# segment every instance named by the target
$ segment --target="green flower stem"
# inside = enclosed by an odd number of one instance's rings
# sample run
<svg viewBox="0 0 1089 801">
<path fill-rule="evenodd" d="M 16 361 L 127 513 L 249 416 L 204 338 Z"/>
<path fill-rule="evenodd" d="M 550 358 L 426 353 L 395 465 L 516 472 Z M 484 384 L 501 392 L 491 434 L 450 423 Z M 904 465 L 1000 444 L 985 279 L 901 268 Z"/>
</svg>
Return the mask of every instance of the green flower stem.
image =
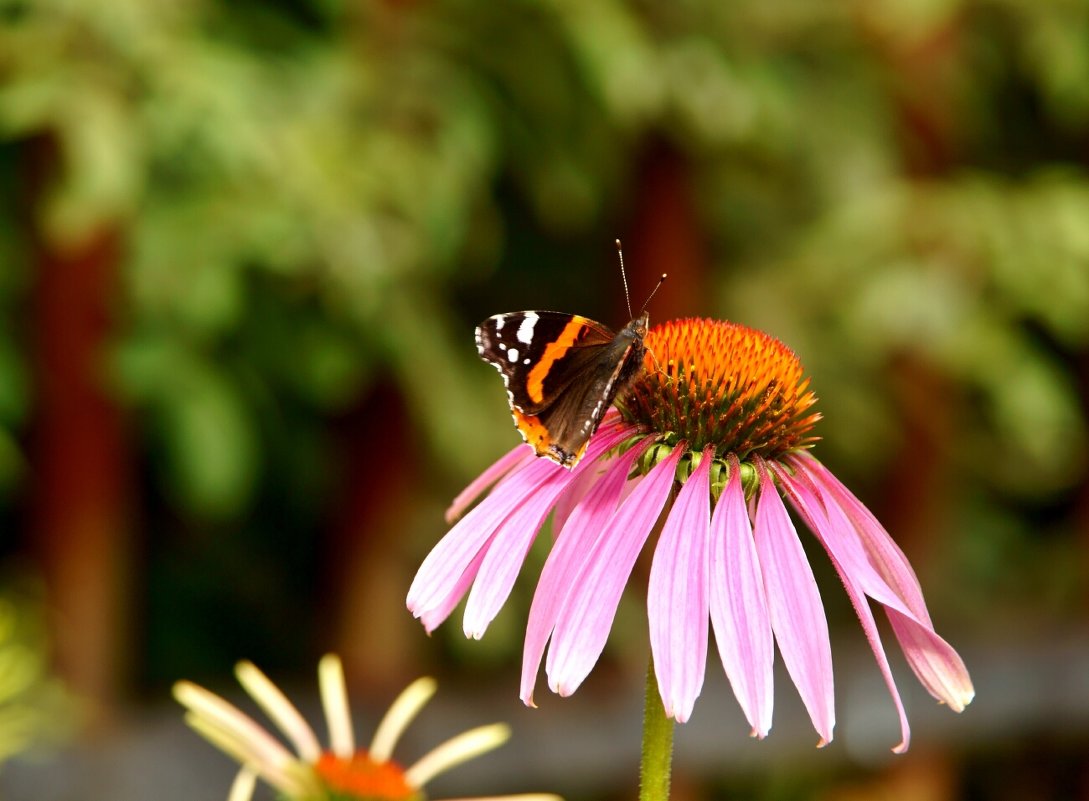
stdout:
<svg viewBox="0 0 1089 801">
<path fill-rule="evenodd" d="M 640 775 L 639 801 L 668 801 L 670 789 L 673 736 L 673 721 L 666 716 L 656 679 L 652 657 L 648 662 Z"/>
</svg>

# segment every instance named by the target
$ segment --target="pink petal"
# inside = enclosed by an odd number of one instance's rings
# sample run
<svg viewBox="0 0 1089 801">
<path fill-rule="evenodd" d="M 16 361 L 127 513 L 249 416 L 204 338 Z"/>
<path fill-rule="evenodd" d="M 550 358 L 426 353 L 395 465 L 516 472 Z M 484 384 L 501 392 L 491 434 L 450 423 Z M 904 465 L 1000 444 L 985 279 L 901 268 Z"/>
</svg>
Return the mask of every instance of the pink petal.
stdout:
<svg viewBox="0 0 1089 801">
<path fill-rule="evenodd" d="M 553 510 L 552 529 L 555 535 L 561 531 L 570 515 L 585 495 L 597 482 L 603 469 L 602 464 L 598 464 L 595 469 L 582 472 L 568 487 L 562 495 L 558 498 Z M 618 412 L 613 407 L 606 415 L 598 431 L 597 436 L 611 428 L 616 428 L 623 431 L 622 441 L 637 433 L 638 428 L 622 421 Z"/>
<path fill-rule="evenodd" d="M 905 607 L 902 611 L 932 628 L 932 624 L 918 580 L 905 555 L 868 509 L 829 471 L 818 460 L 806 453 L 799 453 L 790 458 L 790 464 L 811 480 L 816 494 L 830 511 L 837 508 L 844 517 L 846 525 L 837 526 L 836 544 L 846 564 L 860 571 L 860 577 L 868 594 L 884 603 L 895 603 Z"/>
<path fill-rule="evenodd" d="M 785 470 L 777 468 L 775 472 L 794 507 L 824 546 L 841 579 L 862 626 L 863 630 L 873 652 L 883 678 L 890 693 L 900 721 L 901 742 L 892 750 L 897 753 L 905 753 L 910 743 L 910 727 L 900 694 L 895 683 L 873 614 L 865 595 L 858 581 L 844 566 L 828 544 L 829 533 L 833 528 L 828 519 L 821 504 L 805 484 L 795 479 Z"/>
<path fill-rule="evenodd" d="M 576 576 L 583 566 L 586 557 L 600 536 L 606 523 L 616 510 L 622 490 L 634 462 L 651 442 L 647 439 L 613 461 L 572 512 L 559 534 L 542 570 L 529 613 L 523 656 L 520 696 L 524 703 L 534 707 L 533 690 L 547 641 L 551 635 L 560 609 L 572 590 Z"/>
<path fill-rule="evenodd" d="M 845 563 L 866 594 L 883 604 L 909 665 L 920 681 L 932 696 L 959 712 L 974 698 L 974 689 L 964 663 L 954 649 L 935 632 L 917 578 L 903 553 L 868 509 L 819 462 L 807 454 L 798 454 L 790 462 L 811 480 L 826 509 L 831 525 L 826 547 Z"/>
<path fill-rule="evenodd" d="M 559 614 L 546 664 L 546 669 L 551 689 L 564 697 L 574 692 L 591 670 L 604 647 L 624 587 L 646 539 L 665 506 L 674 482 L 676 467 L 683 449 L 677 448 L 670 456 L 654 467 L 611 517 L 573 584 L 573 588 Z"/>
<path fill-rule="evenodd" d="M 523 442 L 503 456 L 490 466 L 459 493 L 450 504 L 445 513 L 446 524 L 453 524 L 483 491 L 492 484 L 534 456 L 533 450 Z"/>
<path fill-rule="evenodd" d="M 600 480 L 603 467 L 601 462 L 592 468 L 579 473 L 560 496 L 553 507 L 552 530 L 555 538 L 562 531 L 570 517 L 586 495 Z"/>
<path fill-rule="evenodd" d="M 492 538 L 481 548 L 458 579 L 456 583 L 446 595 L 417 616 L 429 634 L 447 618 L 458 604 L 475 579 L 485 555 L 491 546 Z"/>
<path fill-rule="evenodd" d="M 463 627 L 466 637 L 480 639 L 507 599 L 527 554 L 556 497 L 571 480 L 571 473 L 557 465 L 558 472 L 545 482 L 502 522 L 482 561 L 482 565 L 470 592 L 463 619 Z"/>
<path fill-rule="evenodd" d="M 954 649 L 935 633 L 919 626 L 917 622 L 893 609 L 886 607 L 886 613 L 911 668 L 924 687 L 935 699 L 946 704 L 955 712 L 961 712 L 974 699 L 974 689 L 965 665 Z"/>
<path fill-rule="evenodd" d="M 788 513 L 766 468 L 761 467 L 759 499 L 757 503 L 754 528 L 755 540 L 763 573 L 772 627 L 788 672 L 797 687 L 815 728 L 821 738 L 820 747 L 831 741 L 834 724 L 832 663 L 827 623 L 816 582 Z"/>
<path fill-rule="evenodd" d="M 554 470 L 500 525 L 481 565 L 468 600 L 463 622 L 466 636 L 479 639 L 507 599 L 530 547 L 556 499 L 580 474 L 585 472 L 604 454 L 626 437 L 626 431 L 611 428 L 606 431 L 600 431 L 593 437 L 581 461 L 571 471 L 550 462 Z M 506 492 L 501 486 L 495 492 Z"/>
<path fill-rule="evenodd" d="M 707 583 L 708 579 L 710 511 L 710 468 L 714 451 L 709 448 L 704 451 L 699 465 L 680 490 L 666 520 L 653 558 L 648 587 L 648 615 L 653 663 L 666 715 L 684 723 L 690 716 L 696 699 L 701 691 L 705 672 L 709 616 Z"/>
<path fill-rule="evenodd" d="M 418 618 L 435 621 L 429 631 L 445 619 L 445 615 L 438 617 L 435 611 L 445 608 L 447 616 L 468 587 L 466 579 L 471 564 L 480 565 L 479 554 L 488 548 L 497 528 L 508 515 L 528 498 L 561 467 L 547 460 L 536 458 L 503 480 L 504 491 L 495 491 L 460 520 L 435 546 L 422 563 L 410 587 L 406 601 L 409 610 Z"/>
<path fill-rule="evenodd" d="M 719 654 L 729 681 L 755 736 L 764 738 L 772 726 L 774 643 L 763 579 L 736 458 L 732 458 L 730 477 L 713 513 L 711 524 L 710 612 Z"/>
</svg>

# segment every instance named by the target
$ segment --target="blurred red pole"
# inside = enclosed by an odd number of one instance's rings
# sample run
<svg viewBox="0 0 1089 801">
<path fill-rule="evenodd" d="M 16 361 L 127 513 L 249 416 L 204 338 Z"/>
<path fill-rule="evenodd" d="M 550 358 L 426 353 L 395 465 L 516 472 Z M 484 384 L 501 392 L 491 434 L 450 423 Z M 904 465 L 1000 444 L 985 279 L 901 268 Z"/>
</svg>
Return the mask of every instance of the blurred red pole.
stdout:
<svg viewBox="0 0 1089 801">
<path fill-rule="evenodd" d="M 346 671 L 355 684 L 385 689 L 397 686 L 412 673 L 411 660 L 415 643 L 419 642 L 419 625 L 405 609 L 405 596 L 415 567 L 401 559 L 403 536 L 417 502 L 419 483 L 426 470 L 416 459 L 419 448 L 413 445 L 413 433 L 403 397 L 392 384 L 378 383 L 360 405 L 336 423 L 336 440 L 340 446 L 338 457 L 343 466 L 339 505 L 331 522 L 328 563 L 325 572 L 330 576 L 331 596 L 332 648 L 341 655 Z"/>
<path fill-rule="evenodd" d="M 129 446 L 121 411 L 107 390 L 104 379 L 106 351 L 112 330 L 111 312 L 116 300 L 115 285 L 119 259 L 119 237 L 116 230 L 101 228 L 76 245 L 63 248 L 38 235 L 33 333 L 37 387 L 31 456 L 31 529 L 34 549 L 46 581 L 57 669 L 73 690 L 100 705 L 94 713 L 108 712 L 109 704 L 117 700 L 128 637 L 123 618 L 128 575 L 123 567 L 130 505 Z M 55 150 L 47 145 L 38 155 L 31 187 L 42 188 L 58 161 Z M 31 209 L 38 208 L 41 192 L 32 191 Z"/>
<path fill-rule="evenodd" d="M 932 28 L 905 33 L 877 10 L 859 6 L 859 30 L 884 72 L 898 133 L 903 171 L 907 177 L 925 181 L 946 176 L 955 168 L 962 154 L 957 73 L 964 69 L 963 24 L 956 12 L 934 20 Z M 894 358 L 887 367 L 900 409 L 904 448 L 889 462 L 892 466 L 878 495 L 886 501 L 875 511 L 918 567 L 924 571 L 936 532 L 941 531 L 948 514 L 950 457 L 946 443 L 952 442 L 959 400 L 954 393 L 954 385 L 935 364 L 907 351 Z M 910 234 L 911 218 L 902 221 Z"/>
<path fill-rule="evenodd" d="M 636 207 L 632 216 L 631 231 L 624 239 L 626 266 L 632 279 L 631 304 L 636 312 L 663 272 L 669 276 L 648 307 L 652 324 L 680 317 L 714 314 L 714 287 L 709 285 L 707 253 L 690 187 L 687 162 L 675 149 L 664 143 L 656 142 L 649 148 L 642 161 L 637 189 Z M 626 309 L 614 318 L 619 319 L 626 313 Z"/>
</svg>

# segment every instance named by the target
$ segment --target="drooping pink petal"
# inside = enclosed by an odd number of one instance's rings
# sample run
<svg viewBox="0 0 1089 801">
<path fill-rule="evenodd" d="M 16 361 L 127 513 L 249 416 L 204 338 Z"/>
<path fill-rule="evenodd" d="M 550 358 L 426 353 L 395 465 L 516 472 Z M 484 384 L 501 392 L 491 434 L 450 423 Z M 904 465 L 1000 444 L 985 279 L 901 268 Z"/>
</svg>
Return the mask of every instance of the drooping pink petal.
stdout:
<svg viewBox="0 0 1089 801">
<path fill-rule="evenodd" d="M 883 604 L 910 667 L 930 694 L 956 711 L 962 711 L 974 696 L 974 689 L 965 665 L 954 649 L 935 631 L 917 579 L 904 554 L 868 509 L 822 465 L 811 456 L 798 454 L 791 462 L 801 475 L 809 479 L 828 512 L 831 534 L 826 545 L 855 577 L 866 594 Z"/>
<path fill-rule="evenodd" d="M 523 655 L 520 696 L 526 705 L 534 707 L 533 690 L 547 642 L 556 623 L 558 613 L 573 587 L 577 575 L 609 519 L 615 511 L 632 465 L 649 443 L 649 439 L 614 460 L 573 510 L 559 534 L 542 570 L 529 613 Z"/>
<path fill-rule="evenodd" d="M 833 705 L 834 695 L 830 644 L 826 619 L 815 579 L 790 517 L 766 468 L 759 463 L 760 487 L 755 516 L 754 535 L 764 579 L 772 627 L 785 665 L 821 738 L 820 747 L 831 741 L 835 718 Z"/>
<path fill-rule="evenodd" d="M 961 712 L 974 699 L 974 689 L 966 667 L 956 651 L 941 637 L 891 607 L 886 607 L 886 614 L 899 641 L 909 665 L 924 687 L 938 701 L 946 704 L 955 712 Z"/>
<path fill-rule="evenodd" d="M 445 512 L 445 519 L 448 524 L 453 524 L 484 490 L 528 460 L 534 457 L 533 450 L 523 442 L 501 457 L 476 478 L 457 495 Z"/>
<path fill-rule="evenodd" d="M 562 530 L 567 519 L 588 491 L 595 485 L 606 466 L 604 463 L 599 462 L 595 469 L 585 471 L 576 477 L 557 500 L 553 509 L 552 528 L 555 536 Z M 611 408 L 606 415 L 595 436 L 599 436 L 604 431 L 614 428 L 620 429 L 624 432 L 621 441 L 637 433 L 638 429 L 630 424 L 623 422 L 615 408 Z"/>
<path fill-rule="evenodd" d="M 502 521 L 553 475 L 557 465 L 545 459 L 534 459 L 503 479 L 504 491 L 495 491 L 466 515 L 444 536 L 423 561 L 410 587 L 406 601 L 408 608 L 417 618 L 435 620 L 435 610 L 446 607 L 448 615 L 470 584 L 465 579 L 469 566 L 475 563 L 479 568 L 481 551 L 487 549 Z M 443 616 L 433 624 L 442 623 Z"/>
<path fill-rule="evenodd" d="M 501 523 L 488 549 L 468 596 L 463 621 L 463 628 L 466 638 L 480 639 L 508 597 L 530 547 L 549 512 L 554 498 L 571 479 L 571 474 L 561 467 L 562 475 L 558 473 L 547 481 Z"/>
<path fill-rule="evenodd" d="M 788 471 L 776 466 L 775 473 L 793 506 L 825 548 L 842 581 L 862 626 L 865 635 L 875 656 L 880 671 L 891 696 L 899 718 L 901 730 L 901 742 L 892 749 L 897 753 L 905 753 L 910 743 L 910 728 L 907 716 L 887 658 L 871 608 L 860 584 L 852 572 L 845 568 L 828 543 L 833 526 L 828 519 L 825 508 L 805 483 L 790 475 Z"/>
<path fill-rule="evenodd" d="M 591 440 L 583 457 L 573 469 L 569 470 L 554 464 L 550 475 L 533 493 L 500 524 L 483 560 L 468 599 L 464 616 L 464 628 L 466 636 L 479 639 L 509 596 L 527 553 L 557 497 L 582 473 L 592 468 L 599 458 L 623 439 L 627 432 L 611 427 L 606 430 L 599 430 Z"/>
<path fill-rule="evenodd" d="M 844 578 L 844 587 L 858 616 L 865 635 L 875 656 L 878 666 L 894 704 L 900 722 L 901 736 L 900 742 L 891 749 L 899 754 L 906 753 L 910 745 L 911 735 L 909 721 L 891 670 L 869 602 L 855 580 Z M 834 566 L 841 577 L 845 575 L 842 568 L 834 557 L 830 557 Z"/>
<path fill-rule="evenodd" d="M 487 543 L 480 549 L 449 592 L 425 610 L 416 615 L 424 627 L 425 631 L 429 634 L 450 616 L 475 579 L 485 555 L 490 547 L 491 538 Z"/>
<path fill-rule="evenodd" d="M 688 720 L 702 687 L 705 673 L 708 630 L 708 577 L 710 510 L 710 466 L 713 459 L 713 449 L 703 451 L 700 463 L 679 492 L 664 525 L 653 558 L 648 587 L 648 615 L 651 649 L 656 677 L 666 715 L 682 723 Z"/>
<path fill-rule="evenodd" d="M 623 590 L 645 541 L 665 506 L 674 481 L 676 467 L 683 449 L 678 446 L 670 456 L 655 466 L 613 514 L 578 575 L 558 617 L 546 663 L 546 671 L 551 689 L 565 697 L 575 691 L 595 664 L 603 649 Z"/>
<path fill-rule="evenodd" d="M 797 453 L 790 458 L 789 463 L 812 481 L 815 491 L 826 507 L 839 509 L 849 522 L 846 526 L 837 526 L 838 544 L 843 560 L 865 574 L 860 577 L 868 594 L 872 591 L 885 595 L 890 594 L 906 607 L 902 611 L 913 616 L 922 624 L 933 627 L 918 580 L 905 554 L 867 508 L 822 464 L 808 453 Z M 872 595 L 883 603 L 887 603 L 883 597 Z"/>
<path fill-rule="evenodd" d="M 599 462 L 590 469 L 580 472 L 557 499 L 553 508 L 552 529 L 555 538 L 562 531 L 570 517 L 593 487 L 600 481 L 602 472 L 609 466 L 607 462 Z"/>
<path fill-rule="evenodd" d="M 774 643 L 763 578 L 744 495 L 737 458 L 730 459 L 730 477 L 715 508 L 711 521 L 710 614 L 719 654 L 729 681 L 755 736 L 761 738 L 767 736 L 772 724 Z"/>
</svg>

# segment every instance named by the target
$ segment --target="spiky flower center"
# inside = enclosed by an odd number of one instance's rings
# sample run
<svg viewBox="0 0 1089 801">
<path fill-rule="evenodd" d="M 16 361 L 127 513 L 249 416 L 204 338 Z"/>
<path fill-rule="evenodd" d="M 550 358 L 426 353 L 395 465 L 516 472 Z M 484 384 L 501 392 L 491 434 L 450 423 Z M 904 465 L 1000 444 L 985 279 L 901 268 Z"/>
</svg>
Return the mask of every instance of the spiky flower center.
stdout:
<svg viewBox="0 0 1089 801">
<path fill-rule="evenodd" d="M 420 801 L 423 797 L 421 793 L 406 782 L 404 770 L 394 761 L 376 762 L 366 751 L 361 750 L 346 759 L 329 752 L 323 753 L 314 765 L 314 769 L 329 792 L 330 798 L 336 801 Z"/>
<path fill-rule="evenodd" d="M 653 327 L 646 336 L 645 369 L 617 404 L 624 418 L 660 440 L 667 449 L 684 442 L 688 451 L 698 452 L 712 445 L 718 458 L 732 453 L 743 463 L 759 458 L 774 459 L 789 451 L 807 446 L 817 439 L 809 434 L 820 415 L 811 409 L 816 400 L 797 355 L 777 339 L 741 324 L 707 319 L 681 319 Z"/>
</svg>

